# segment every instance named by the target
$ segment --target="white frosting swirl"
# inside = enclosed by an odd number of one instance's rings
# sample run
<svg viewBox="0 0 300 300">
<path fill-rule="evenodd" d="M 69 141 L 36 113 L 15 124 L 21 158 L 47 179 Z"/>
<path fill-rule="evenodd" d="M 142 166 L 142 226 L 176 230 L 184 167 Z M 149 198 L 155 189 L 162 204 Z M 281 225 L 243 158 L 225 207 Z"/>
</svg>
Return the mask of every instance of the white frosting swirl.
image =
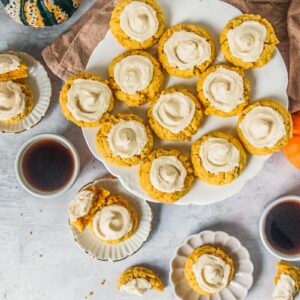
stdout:
<svg viewBox="0 0 300 300">
<path fill-rule="evenodd" d="M 188 127 L 192 120 L 194 116 L 195 112 L 195 104 L 190 97 L 180 92 L 174 92 L 161 95 L 156 103 L 153 108 L 152 112 L 154 117 L 160 125 L 164 127 L 172 132 L 176 134 Z"/>
<path fill-rule="evenodd" d="M 151 289 L 152 287 L 151 283 L 147 280 L 143 278 L 136 278 L 129 281 L 125 284 L 121 285 L 120 290 L 124 292 L 126 292 L 130 294 L 141 296 L 147 291 Z"/>
<path fill-rule="evenodd" d="M 195 33 L 182 30 L 173 33 L 171 37 L 168 39 L 164 45 L 164 51 L 167 57 L 168 61 L 171 66 L 177 67 L 182 70 L 189 69 L 193 68 L 195 66 L 200 65 L 210 58 L 211 54 L 211 46 L 207 40 L 203 37 Z"/>
<path fill-rule="evenodd" d="M 144 125 L 138 121 L 132 120 L 127 121 L 125 120 L 120 120 L 117 124 L 113 125 L 108 134 L 108 141 L 110 149 L 112 153 L 119 156 L 123 158 L 129 158 L 135 155 L 140 155 L 148 141 L 147 133 Z"/>
<path fill-rule="evenodd" d="M 231 271 L 230 266 L 225 263 L 221 258 L 213 255 L 203 254 L 198 260 L 192 267 L 198 284 L 202 290 L 206 291 L 206 292 L 214 294 L 219 292 L 227 286 L 229 280 L 230 272 Z"/>
<path fill-rule="evenodd" d="M 156 11 L 149 5 L 143 2 L 137 1 L 133 1 L 127 5 L 122 12 L 120 16 L 120 26 L 123 31 L 132 39 L 139 42 L 143 42 L 151 38 L 155 35 L 158 30 L 159 26 L 159 22 L 156 15 Z"/>
<path fill-rule="evenodd" d="M 18 69 L 20 66 L 21 62 L 19 57 L 15 55 L 11 54 L 0 54 L 0 74 L 4 74 Z"/>
<path fill-rule="evenodd" d="M 75 80 L 72 85 L 68 91 L 67 98 L 67 107 L 74 117 L 78 120 L 88 122 L 95 122 L 101 119 L 104 113 L 108 110 L 112 93 L 109 87 L 105 84 L 101 82 L 95 80 L 85 79 L 80 78 Z"/>
<path fill-rule="evenodd" d="M 82 190 L 76 194 L 73 200 L 69 202 L 68 208 L 69 216 L 70 220 L 76 220 L 79 218 L 88 214 L 92 206 L 93 202 L 94 194 L 92 191 L 88 190 Z"/>
<path fill-rule="evenodd" d="M 162 192 L 168 193 L 172 193 L 183 189 L 186 176 L 187 172 L 184 166 L 180 160 L 175 156 L 161 156 L 153 160 L 150 171 L 150 180 L 153 186 L 158 190 Z"/>
<path fill-rule="evenodd" d="M 242 60 L 246 62 L 253 62 L 257 61 L 260 57 L 264 47 L 264 43 L 266 39 L 267 33 L 266 27 L 260 23 L 256 21 L 245 21 L 240 25 L 228 31 L 227 35 L 229 47 L 232 55 L 233 56 Z"/>
<path fill-rule="evenodd" d="M 124 58 L 117 63 L 114 68 L 114 78 L 116 82 L 122 91 L 129 94 L 135 94 L 135 93 L 143 90 L 148 87 L 151 82 L 153 78 L 154 67 L 151 61 L 148 57 L 141 55 L 131 55 Z"/>
<path fill-rule="evenodd" d="M 254 108 L 249 112 L 247 114 L 241 122 L 239 126 L 242 133 L 247 140 L 252 145 L 257 148 L 271 147 L 275 146 L 280 139 L 286 134 L 286 129 L 284 123 L 283 117 L 277 111 L 270 107 L 263 106 L 259 106 Z"/>
<path fill-rule="evenodd" d="M 112 204 L 104 207 L 94 215 L 93 220 L 93 228 L 95 233 L 100 239 L 105 240 L 116 240 L 121 238 L 131 231 L 133 226 L 130 213 L 129 213 L 128 209 L 121 205 L 116 204 Z"/>
<path fill-rule="evenodd" d="M 206 98 L 210 101 L 211 105 L 220 110 L 226 112 L 230 112 L 234 109 L 240 104 L 244 102 L 244 85 L 242 76 L 236 72 L 220 66 L 217 70 L 209 74 L 204 81 L 203 86 L 203 92 Z"/>
<path fill-rule="evenodd" d="M 203 165 L 206 170 L 214 174 L 222 172 L 229 172 L 239 165 L 240 159 L 240 153 L 238 149 L 231 143 L 227 139 L 221 138 L 212 137 L 202 143 L 200 147 L 199 155 L 201 159 Z"/>
<path fill-rule="evenodd" d="M 21 87 L 17 83 L 10 81 L 3 81 L 5 82 L 0 82 L 0 121 L 4 121 L 12 118 L 15 117 L 21 113 L 24 112 L 25 108 L 26 100 L 26 96 L 23 92 Z"/>
<path fill-rule="evenodd" d="M 296 291 L 296 284 L 293 278 L 290 276 L 284 273 L 282 273 L 275 287 L 274 291 L 272 295 L 272 299 L 275 300 L 294 300 L 294 298 Z"/>
</svg>

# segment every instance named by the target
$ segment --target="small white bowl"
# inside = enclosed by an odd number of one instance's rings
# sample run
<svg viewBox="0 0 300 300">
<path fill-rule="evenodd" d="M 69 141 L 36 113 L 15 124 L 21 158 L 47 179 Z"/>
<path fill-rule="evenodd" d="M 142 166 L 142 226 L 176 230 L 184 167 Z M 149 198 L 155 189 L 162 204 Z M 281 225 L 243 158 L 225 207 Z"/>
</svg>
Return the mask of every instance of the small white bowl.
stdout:
<svg viewBox="0 0 300 300">
<path fill-rule="evenodd" d="M 295 255 L 289 255 L 282 253 L 275 249 L 274 248 L 269 242 L 265 231 L 266 218 L 271 209 L 280 203 L 282 203 L 288 201 L 296 201 L 300 202 L 300 198 L 299 196 L 291 195 L 287 195 L 276 200 L 269 204 L 264 210 L 260 218 L 259 225 L 259 231 L 261 240 L 263 244 L 268 251 L 270 253 L 274 256 L 282 260 L 291 261 L 295 261 L 300 260 L 300 253 Z"/>
<path fill-rule="evenodd" d="M 76 179 L 79 173 L 80 167 L 80 161 L 78 153 L 72 143 L 62 136 L 54 134 L 42 134 L 35 136 L 28 140 L 21 148 L 18 153 L 16 157 L 15 164 L 15 171 L 19 182 L 24 189 L 33 195 L 40 198 L 52 198 L 62 194 L 68 190 L 72 186 Z M 29 147 L 37 142 L 46 139 L 51 139 L 55 140 L 59 142 L 65 146 L 71 151 L 74 161 L 74 169 L 73 174 L 71 178 L 67 184 L 60 189 L 52 192 L 42 191 L 35 188 L 28 183 L 23 174 L 22 166 L 22 162 L 24 154 Z"/>
</svg>

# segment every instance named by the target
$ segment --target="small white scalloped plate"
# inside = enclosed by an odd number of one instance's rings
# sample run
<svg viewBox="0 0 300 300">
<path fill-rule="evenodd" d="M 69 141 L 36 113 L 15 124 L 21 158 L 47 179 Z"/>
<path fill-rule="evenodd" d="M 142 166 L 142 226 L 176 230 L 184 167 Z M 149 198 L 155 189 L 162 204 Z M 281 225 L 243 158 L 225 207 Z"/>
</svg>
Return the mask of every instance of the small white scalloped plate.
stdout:
<svg viewBox="0 0 300 300">
<path fill-rule="evenodd" d="M 178 299 L 185 300 L 240 300 L 245 299 L 253 282 L 253 265 L 251 261 L 250 256 L 246 248 L 242 245 L 238 239 L 221 231 L 203 231 L 198 234 L 193 235 L 188 238 L 183 245 L 178 248 L 170 264 L 170 280 L 172 284 L 174 293 Z M 218 246 L 224 250 L 234 261 L 235 273 L 234 278 L 227 287 L 217 294 L 210 296 L 199 295 L 190 287 L 184 276 L 184 270 L 185 262 L 187 258 L 195 248 L 196 248 L 208 244 L 214 246 Z"/>
<path fill-rule="evenodd" d="M 83 232 L 79 232 L 74 226 L 70 225 L 70 229 L 73 235 L 75 241 L 85 253 L 99 260 L 106 261 L 111 261 L 111 262 L 123 260 L 135 253 L 141 248 L 149 236 L 152 226 L 152 212 L 149 204 L 145 201 L 133 195 L 124 189 L 118 179 L 106 178 L 95 180 L 92 184 L 109 190 L 113 194 L 118 194 L 129 200 L 134 206 L 139 214 L 140 220 L 139 227 L 133 236 L 126 240 L 118 244 L 114 245 L 108 244 L 101 241 L 94 236 L 87 227 Z"/>
<path fill-rule="evenodd" d="M 0 131 L 4 133 L 19 133 L 27 130 L 31 128 L 41 121 L 41 120 L 45 115 L 48 109 L 50 102 L 52 91 L 51 87 L 51 83 L 47 73 L 43 65 L 30 55 L 23 52 L 15 52 L 7 51 L 13 53 L 14 53 L 20 57 L 28 67 L 28 77 L 24 80 L 32 90 L 35 103 L 34 107 L 31 113 L 23 119 L 17 122 L 11 124 L 7 124 L 3 122 L 0 122 Z"/>
</svg>

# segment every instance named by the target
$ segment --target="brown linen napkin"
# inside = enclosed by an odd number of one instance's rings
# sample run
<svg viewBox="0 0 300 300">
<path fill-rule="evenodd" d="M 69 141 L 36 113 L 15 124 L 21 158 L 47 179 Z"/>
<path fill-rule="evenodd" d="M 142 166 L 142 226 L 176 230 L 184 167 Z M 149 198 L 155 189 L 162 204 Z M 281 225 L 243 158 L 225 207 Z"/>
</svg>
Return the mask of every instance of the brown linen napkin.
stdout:
<svg viewBox="0 0 300 300">
<path fill-rule="evenodd" d="M 49 68 L 59 77 L 64 80 L 73 74 L 84 70 L 90 56 L 96 46 L 104 37 L 109 27 L 109 22 L 111 14 L 117 0 L 97 0 L 93 7 L 68 31 L 43 50 L 42 55 Z M 223 0 L 235 6 L 245 13 L 250 13 L 259 14 L 266 18 L 273 24 L 276 34 L 280 40 L 279 49 L 284 58 L 289 71 L 289 78 L 288 95 L 290 99 L 290 109 L 292 112 L 300 110 L 300 11 L 300 5 L 299 0 Z"/>
</svg>

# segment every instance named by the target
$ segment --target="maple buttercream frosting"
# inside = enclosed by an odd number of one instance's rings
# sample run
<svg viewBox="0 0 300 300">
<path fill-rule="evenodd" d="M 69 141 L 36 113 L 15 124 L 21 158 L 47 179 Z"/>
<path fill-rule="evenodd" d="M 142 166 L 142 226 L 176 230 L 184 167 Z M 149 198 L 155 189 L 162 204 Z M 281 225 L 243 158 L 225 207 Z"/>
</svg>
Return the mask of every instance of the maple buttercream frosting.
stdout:
<svg viewBox="0 0 300 300">
<path fill-rule="evenodd" d="M 15 55 L 11 54 L 9 54 L 3 53 L 5 54 L 0 54 L 0 74 L 3 74 L 8 73 L 8 72 L 17 70 L 20 66 L 21 65 L 21 61 L 19 57 Z"/>
<path fill-rule="evenodd" d="M 159 22 L 156 15 L 156 11 L 152 7 L 146 3 L 138 1 L 133 1 L 127 5 L 122 12 L 120 16 L 120 24 L 121 28 L 130 38 L 139 42 L 143 42 L 149 39 L 155 35 L 158 30 L 159 26 Z"/>
<path fill-rule="evenodd" d="M 92 207 L 95 194 L 90 190 L 80 190 L 75 196 L 73 200 L 69 203 L 68 207 L 69 217 L 72 221 L 87 215 Z"/>
<path fill-rule="evenodd" d="M 276 48 L 276 46 L 279 42 L 272 26 L 267 20 L 258 15 L 245 14 L 237 17 L 229 21 L 222 31 L 220 38 L 221 47 L 225 57 L 228 61 L 235 65 L 246 69 L 254 67 L 260 67 L 267 63 L 271 58 Z"/>
<path fill-rule="evenodd" d="M 136 155 L 140 155 L 143 151 L 144 148 L 147 143 L 148 139 L 146 130 L 144 125 L 140 122 L 133 120 L 123 120 L 112 126 L 108 134 L 108 142 L 111 150 L 113 154 L 117 155 L 123 158 L 129 158 Z"/>
<path fill-rule="evenodd" d="M 127 208 L 121 205 L 113 204 L 114 205 L 109 205 L 102 208 L 97 212 L 93 218 L 93 225 L 94 233 L 102 240 L 116 240 L 121 238 L 131 231 L 133 226 L 130 213 Z"/>
<path fill-rule="evenodd" d="M 201 159 L 203 165 L 206 170 L 214 174 L 222 172 L 230 172 L 235 168 L 239 166 L 240 160 L 240 151 L 231 143 L 227 140 L 223 138 L 211 137 L 202 143 L 200 147 L 199 155 Z"/>
<path fill-rule="evenodd" d="M 6 81 L 8 82 L 0 82 L 0 120 L 3 121 L 8 120 L 24 112 L 25 111 L 26 101 L 26 96 L 22 90 L 21 86 L 20 85 L 16 83 L 11 81 Z"/>
<path fill-rule="evenodd" d="M 292 128 L 291 117 L 287 110 L 282 105 L 275 101 L 270 99 L 266 99 L 254 103 L 245 108 L 239 118 L 237 131 L 242 142 L 249 152 L 254 154 L 261 155 L 268 154 L 280 150 L 285 146 L 292 134 Z"/>
<path fill-rule="evenodd" d="M 152 110 L 153 116 L 160 124 L 162 126 L 174 133 L 178 133 L 184 129 L 189 125 L 193 118 L 195 113 L 195 103 L 186 95 L 177 91 L 172 93 L 166 94 L 161 95 Z"/>
<path fill-rule="evenodd" d="M 101 82 L 93 80 L 87 79 L 83 79 L 79 78 L 74 81 L 71 87 L 68 91 L 68 96 L 67 107 L 75 118 L 80 121 L 91 122 L 98 122 L 107 111 L 110 105 L 110 101 L 112 94 L 110 88 L 105 84 Z"/>
<path fill-rule="evenodd" d="M 211 37 L 207 30 L 199 26 L 187 24 L 177 24 L 167 30 L 161 38 L 158 44 L 158 53 L 159 59 L 163 66 L 170 75 L 182 77 L 190 77 L 198 75 L 206 69 L 212 62 L 215 56 L 215 47 Z"/>
<path fill-rule="evenodd" d="M 233 261 L 221 248 L 217 248 L 213 246 L 209 245 L 204 245 L 200 247 L 195 249 L 194 249 L 187 259 L 185 263 L 184 274 L 186 279 L 188 283 L 194 291 L 201 295 L 207 295 L 209 296 L 214 295 L 226 288 L 233 278 L 234 274 L 234 266 Z"/>
<path fill-rule="evenodd" d="M 296 293 L 296 283 L 294 279 L 290 276 L 286 274 L 282 273 L 279 278 L 276 284 L 272 295 L 272 299 L 275 300 L 294 300 L 294 297 Z"/>
<path fill-rule="evenodd" d="M 140 55 L 132 55 L 124 58 L 117 63 L 114 68 L 114 77 L 115 81 L 119 86 L 122 91 L 129 94 L 134 94 L 147 88 L 153 78 L 153 65 L 151 61 L 148 57 Z"/>
<path fill-rule="evenodd" d="M 187 172 L 184 166 L 180 160 L 175 156 L 161 156 L 152 161 L 152 165 L 150 171 L 150 179 L 153 186 L 158 190 L 162 192 L 169 193 L 179 191 L 183 189 L 186 176 Z"/>
<path fill-rule="evenodd" d="M 203 254 L 193 266 L 193 271 L 195 275 L 198 284 L 201 289 L 209 293 L 213 294 L 217 293 L 226 287 L 228 283 L 231 271 L 230 269 L 230 265 L 226 264 L 224 260 L 218 256 Z"/>
</svg>

